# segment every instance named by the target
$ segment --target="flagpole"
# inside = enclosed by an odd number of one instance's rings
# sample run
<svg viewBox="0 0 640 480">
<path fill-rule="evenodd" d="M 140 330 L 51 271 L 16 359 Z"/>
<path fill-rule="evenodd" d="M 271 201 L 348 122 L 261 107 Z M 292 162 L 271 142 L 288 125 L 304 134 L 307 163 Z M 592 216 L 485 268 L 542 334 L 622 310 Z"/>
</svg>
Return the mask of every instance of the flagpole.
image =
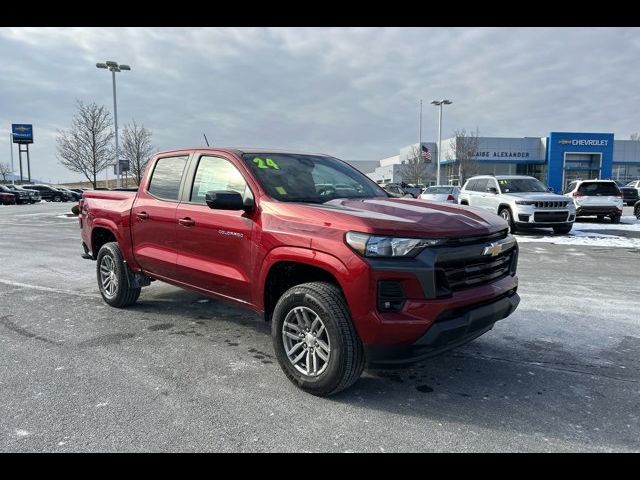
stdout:
<svg viewBox="0 0 640 480">
<path fill-rule="evenodd" d="M 420 156 L 421 152 L 421 142 L 422 122 L 422 99 L 420 99 L 420 103 L 419 120 L 419 136 L 418 153 Z"/>
</svg>

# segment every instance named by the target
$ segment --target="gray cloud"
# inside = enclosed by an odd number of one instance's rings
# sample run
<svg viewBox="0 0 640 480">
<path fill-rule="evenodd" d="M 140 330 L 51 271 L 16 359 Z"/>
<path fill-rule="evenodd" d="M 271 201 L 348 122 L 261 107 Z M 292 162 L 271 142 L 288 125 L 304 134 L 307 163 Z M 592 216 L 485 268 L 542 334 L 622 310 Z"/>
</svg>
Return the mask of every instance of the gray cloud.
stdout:
<svg viewBox="0 0 640 480">
<path fill-rule="evenodd" d="M 492 136 L 543 136 L 554 130 L 612 132 L 621 139 L 640 129 L 636 113 L 640 104 L 639 77 L 640 29 L 625 28 L 188 28 L 0 28 L 0 57 L 5 60 L 0 71 L 0 139 L 0 161 L 8 160 L 8 131 L 11 123 L 33 123 L 37 142 L 31 146 L 33 175 L 44 180 L 70 180 L 80 178 L 60 166 L 55 157 L 55 130 L 68 127 L 75 108 L 75 100 L 94 101 L 112 108 L 110 75 L 93 64 L 110 59 L 132 65 L 132 71 L 118 74 L 118 105 L 120 126 L 134 119 L 152 129 L 158 149 L 201 145 L 203 130 L 216 145 L 282 147 L 325 152 L 347 159 L 378 159 L 397 153 L 400 147 L 417 140 L 417 99 L 425 99 L 423 139 L 436 139 L 436 110 L 429 105 L 430 99 L 448 97 L 455 102 L 445 110 L 443 135 L 448 136 L 455 128 L 479 128 L 482 134 Z"/>
</svg>

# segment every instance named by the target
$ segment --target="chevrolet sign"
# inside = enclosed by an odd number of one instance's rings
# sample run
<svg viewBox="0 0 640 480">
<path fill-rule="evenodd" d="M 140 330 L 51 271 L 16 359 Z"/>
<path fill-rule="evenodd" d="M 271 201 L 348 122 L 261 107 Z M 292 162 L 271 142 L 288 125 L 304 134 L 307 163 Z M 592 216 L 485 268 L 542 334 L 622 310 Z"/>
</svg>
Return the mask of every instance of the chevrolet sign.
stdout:
<svg viewBox="0 0 640 480">
<path fill-rule="evenodd" d="M 608 140 L 584 139 L 571 139 L 573 140 L 565 139 L 561 139 L 558 143 L 562 145 L 585 146 L 608 146 Z"/>
<path fill-rule="evenodd" d="M 33 130 L 31 124 L 12 124 L 12 133 L 13 143 L 24 144 L 33 143 Z"/>
</svg>

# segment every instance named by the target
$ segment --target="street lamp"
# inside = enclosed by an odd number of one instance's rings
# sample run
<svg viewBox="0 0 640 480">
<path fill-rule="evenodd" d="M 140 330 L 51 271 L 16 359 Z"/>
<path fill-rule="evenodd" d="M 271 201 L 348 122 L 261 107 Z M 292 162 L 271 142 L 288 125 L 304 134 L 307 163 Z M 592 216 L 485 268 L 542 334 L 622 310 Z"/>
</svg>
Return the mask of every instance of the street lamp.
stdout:
<svg viewBox="0 0 640 480">
<path fill-rule="evenodd" d="M 116 168 L 116 188 L 120 188 L 120 167 L 119 154 L 118 131 L 117 114 L 116 91 L 116 80 L 115 73 L 118 72 L 131 70 L 130 66 L 121 64 L 114 61 L 107 61 L 104 63 L 96 63 L 96 67 L 102 69 L 107 69 L 112 72 L 113 88 L 114 113 L 115 135 L 115 146 Z"/>
<path fill-rule="evenodd" d="M 442 105 L 448 105 L 454 103 L 450 100 L 446 99 L 440 100 L 434 100 L 430 103 L 436 106 L 439 106 L 439 112 L 438 135 L 439 141 L 438 141 L 437 164 L 437 185 L 440 185 L 440 170 L 441 148 L 441 137 L 442 115 Z"/>
</svg>

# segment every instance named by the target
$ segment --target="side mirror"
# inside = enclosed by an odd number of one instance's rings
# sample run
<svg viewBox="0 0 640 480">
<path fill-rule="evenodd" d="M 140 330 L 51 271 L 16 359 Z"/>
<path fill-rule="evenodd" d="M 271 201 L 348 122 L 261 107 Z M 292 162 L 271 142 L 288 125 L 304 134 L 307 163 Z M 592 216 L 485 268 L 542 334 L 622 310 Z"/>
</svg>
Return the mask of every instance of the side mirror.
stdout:
<svg viewBox="0 0 640 480">
<path fill-rule="evenodd" d="M 496 187 L 487 187 L 486 190 L 487 192 L 495 194 L 498 194 L 498 191 Z"/>
<path fill-rule="evenodd" d="M 205 200 L 210 209 L 233 210 L 241 210 L 250 211 L 254 205 L 253 200 L 249 197 L 245 203 L 241 194 L 235 191 L 208 191 L 205 196 Z"/>
</svg>

